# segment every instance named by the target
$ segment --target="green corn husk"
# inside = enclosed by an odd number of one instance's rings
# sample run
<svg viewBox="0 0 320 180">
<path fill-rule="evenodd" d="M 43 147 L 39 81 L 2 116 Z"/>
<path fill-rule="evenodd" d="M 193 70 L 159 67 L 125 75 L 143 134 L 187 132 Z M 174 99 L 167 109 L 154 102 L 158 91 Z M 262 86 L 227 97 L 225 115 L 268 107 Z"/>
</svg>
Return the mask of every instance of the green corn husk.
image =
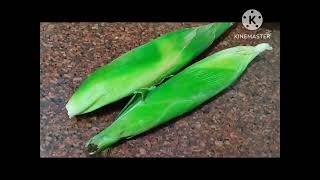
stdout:
<svg viewBox="0 0 320 180">
<path fill-rule="evenodd" d="M 111 125 L 88 141 L 86 145 L 92 154 L 103 150 L 107 148 L 122 139 L 126 139 L 137 135 L 166 122 L 174 118 L 192 110 L 231 85 L 241 76 L 251 61 L 258 55 L 264 51 L 273 49 L 269 44 L 263 43 L 256 46 L 239 46 L 223 50 L 208 57 L 188 67 L 159 86 L 151 89 L 148 91 L 143 91 L 135 95 Z"/>
<path fill-rule="evenodd" d="M 157 84 L 178 71 L 190 63 L 193 59 L 210 46 L 210 44 L 225 32 L 234 23 L 214 23 L 194 28 L 186 28 L 166 34 L 144 45 L 138 47 L 128 52 L 117 58 L 110 63 L 100 68 L 90 75 L 79 87 L 72 96 L 66 106 L 67 111 L 70 118 L 93 111 L 103 106 L 121 99 L 132 94 L 140 89 L 147 88 Z"/>
</svg>

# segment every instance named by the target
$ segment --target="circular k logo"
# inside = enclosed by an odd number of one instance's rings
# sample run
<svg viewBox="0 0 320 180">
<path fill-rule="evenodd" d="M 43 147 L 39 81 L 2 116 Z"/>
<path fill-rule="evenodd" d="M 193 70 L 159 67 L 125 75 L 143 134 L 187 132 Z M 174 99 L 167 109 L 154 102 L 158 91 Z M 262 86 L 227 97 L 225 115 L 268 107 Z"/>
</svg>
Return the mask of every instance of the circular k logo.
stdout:
<svg viewBox="0 0 320 180">
<path fill-rule="evenodd" d="M 263 19 L 261 13 L 258 11 L 254 9 L 250 9 L 245 12 L 242 17 L 242 23 L 245 28 L 249 30 L 255 30 L 259 28 L 262 24 L 263 23 Z"/>
</svg>

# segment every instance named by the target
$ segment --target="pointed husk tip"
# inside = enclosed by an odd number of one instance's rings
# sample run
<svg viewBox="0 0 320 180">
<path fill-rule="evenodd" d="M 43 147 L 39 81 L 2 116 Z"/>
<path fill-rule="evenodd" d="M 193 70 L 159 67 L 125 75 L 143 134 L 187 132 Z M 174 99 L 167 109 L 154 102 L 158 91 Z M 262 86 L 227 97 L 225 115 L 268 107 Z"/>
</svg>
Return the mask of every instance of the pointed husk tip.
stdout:
<svg viewBox="0 0 320 180">
<path fill-rule="evenodd" d="M 266 50 L 272 50 L 273 48 L 269 45 L 271 44 L 266 43 L 262 43 L 255 46 L 255 51 L 258 53 L 260 53 Z"/>
</svg>

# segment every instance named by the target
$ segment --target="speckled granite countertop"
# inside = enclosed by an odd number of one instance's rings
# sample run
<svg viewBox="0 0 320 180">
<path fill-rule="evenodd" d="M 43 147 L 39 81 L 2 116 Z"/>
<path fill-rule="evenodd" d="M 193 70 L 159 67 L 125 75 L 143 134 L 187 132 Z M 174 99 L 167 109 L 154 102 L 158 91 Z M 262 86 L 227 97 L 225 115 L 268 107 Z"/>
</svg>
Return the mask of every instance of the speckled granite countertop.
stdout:
<svg viewBox="0 0 320 180">
<path fill-rule="evenodd" d="M 235 85 L 227 91 L 187 114 L 135 138 L 119 143 L 108 152 L 100 153 L 97 157 L 280 157 L 280 25 L 275 23 L 265 23 L 258 31 L 247 31 L 240 22 L 225 36 L 219 41 L 217 41 L 202 55 L 198 59 L 223 49 L 239 45 L 255 45 L 262 42 L 269 42 L 274 50 L 259 56 Z M 69 120 L 65 105 L 74 91 L 86 77 L 96 69 L 124 53 L 158 36 L 182 27 L 198 26 L 206 23 L 40 23 L 40 157 L 90 157 L 84 147 L 85 141 L 113 122 L 116 115 L 127 102 L 128 98 L 106 106 L 94 112 Z M 271 39 L 237 39 L 236 34 L 260 34 L 271 33 Z"/>
</svg>

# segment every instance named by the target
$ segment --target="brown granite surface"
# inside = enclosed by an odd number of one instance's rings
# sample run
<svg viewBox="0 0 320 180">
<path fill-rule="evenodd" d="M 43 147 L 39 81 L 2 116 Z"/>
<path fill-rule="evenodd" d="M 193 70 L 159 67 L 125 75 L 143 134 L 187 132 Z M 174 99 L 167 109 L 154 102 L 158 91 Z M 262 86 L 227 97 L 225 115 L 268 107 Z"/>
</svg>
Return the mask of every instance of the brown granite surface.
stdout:
<svg viewBox="0 0 320 180">
<path fill-rule="evenodd" d="M 247 31 L 240 22 L 226 35 L 209 48 L 200 58 L 226 48 L 239 45 L 253 45 L 263 42 L 269 42 L 274 49 L 258 57 L 241 78 L 233 87 L 191 112 L 149 132 L 132 139 L 119 143 L 108 152 L 100 153 L 97 157 L 280 157 L 280 25 L 275 23 L 265 23 L 258 31 Z M 84 147 L 86 141 L 112 122 L 117 114 L 125 104 L 128 98 L 106 106 L 92 113 L 70 120 L 67 115 L 65 105 L 74 91 L 85 78 L 97 68 L 109 62 L 113 59 L 137 46 L 141 45 L 158 36 L 182 27 L 198 26 L 206 23 L 40 23 L 40 157 L 90 157 Z M 272 38 L 266 40 L 260 39 L 236 39 L 235 34 L 251 34 L 270 33 Z"/>
</svg>

